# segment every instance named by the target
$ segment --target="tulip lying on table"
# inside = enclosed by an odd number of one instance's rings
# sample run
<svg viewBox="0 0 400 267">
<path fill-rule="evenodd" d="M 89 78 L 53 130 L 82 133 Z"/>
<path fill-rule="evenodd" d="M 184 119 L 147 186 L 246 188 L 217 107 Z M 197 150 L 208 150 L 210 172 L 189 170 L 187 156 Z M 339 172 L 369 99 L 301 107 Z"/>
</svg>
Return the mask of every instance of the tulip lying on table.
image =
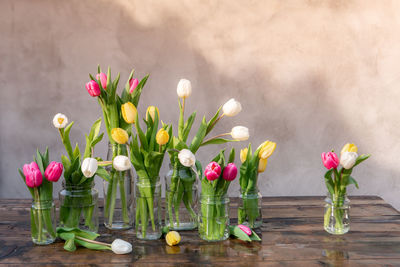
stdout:
<svg viewBox="0 0 400 267">
<path fill-rule="evenodd" d="M 244 225 L 239 225 L 235 226 L 231 225 L 230 227 L 229 225 L 229 231 L 231 236 L 234 236 L 239 239 L 243 241 L 249 241 L 247 242 L 256 241 L 261 241 L 260 237 L 252 230 L 248 227 Z"/>
</svg>

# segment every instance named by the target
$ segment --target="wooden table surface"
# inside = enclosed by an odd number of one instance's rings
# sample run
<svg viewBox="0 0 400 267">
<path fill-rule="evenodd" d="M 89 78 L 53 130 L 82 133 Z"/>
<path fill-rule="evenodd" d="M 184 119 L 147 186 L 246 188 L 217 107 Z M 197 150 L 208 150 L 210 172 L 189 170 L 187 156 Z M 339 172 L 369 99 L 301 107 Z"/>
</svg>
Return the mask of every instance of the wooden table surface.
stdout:
<svg viewBox="0 0 400 267">
<path fill-rule="evenodd" d="M 153 241 L 138 241 L 131 230 L 123 232 L 111 232 L 101 226 L 99 231 L 102 235 L 98 240 L 109 242 L 118 237 L 131 242 L 133 246 L 133 253 L 126 255 L 116 255 L 111 252 L 92 251 L 81 247 L 72 253 L 63 250 L 63 243 L 58 240 L 53 244 L 46 246 L 37 246 L 31 242 L 29 214 L 30 200 L 0 200 L 0 264 L 9 266 L 26 264 L 56 266 L 54 265 L 99 266 L 129 266 L 133 263 L 137 266 L 261 266 L 269 265 L 278 266 L 400 266 L 400 213 L 380 198 L 375 196 L 352 196 L 351 201 L 351 231 L 343 236 L 333 236 L 323 231 L 323 197 L 271 197 L 263 198 L 263 226 L 258 232 L 263 241 L 248 243 L 234 239 L 212 243 L 201 240 L 196 231 L 181 231 L 182 241 L 179 246 L 173 247 L 167 246 L 164 239 Z M 237 199 L 231 198 L 231 224 L 236 224 Z"/>
</svg>

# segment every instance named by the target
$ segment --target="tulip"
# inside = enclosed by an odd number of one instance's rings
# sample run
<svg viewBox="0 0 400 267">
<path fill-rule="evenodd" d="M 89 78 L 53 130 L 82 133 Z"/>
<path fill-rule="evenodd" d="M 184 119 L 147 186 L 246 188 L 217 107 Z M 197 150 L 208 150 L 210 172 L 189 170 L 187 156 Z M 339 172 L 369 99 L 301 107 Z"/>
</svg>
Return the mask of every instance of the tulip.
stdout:
<svg viewBox="0 0 400 267">
<path fill-rule="evenodd" d="M 240 228 L 243 232 L 249 236 L 253 235 L 252 234 L 252 230 L 248 227 L 244 225 L 240 224 L 239 226 L 238 224 L 238 228 Z"/>
<path fill-rule="evenodd" d="M 124 129 L 120 128 L 113 128 L 111 131 L 111 135 L 113 140 L 119 144 L 126 144 L 128 142 L 129 138 L 128 134 Z"/>
<path fill-rule="evenodd" d="M 85 158 L 82 163 L 81 166 L 81 170 L 84 176 L 88 178 L 94 176 L 98 168 L 98 164 L 96 159 L 94 158 Z"/>
<path fill-rule="evenodd" d="M 248 152 L 248 148 L 243 148 L 245 149 L 241 149 L 240 154 L 240 159 L 242 163 L 246 161 Z"/>
<path fill-rule="evenodd" d="M 340 163 L 343 167 L 343 168 L 347 169 L 351 169 L 354 165 L 358 156 L 359 155 L 355 152 L 343 152 L 341 155 L 340 159 Z"/>
<path fill-rule="evenodd" d="M 175 231 L 172 231 L 168 232 L 165 238 L 166 239 L 166 243 L 170 246 L 173 246 L 179 244 L 181 240 L 181 237 L 179 233 Z"/>
<path fill-rule="evenodd" d="M 86 84 L 86 88 L 89 94 L 93 97 L 99 96 L 101 93 L 100 88 L 97 82 L 93 80 L 92 80 L 87 83 Z"/>
<path fill-rule="evenodd" d="M 244 141 L 248 139 L 249 137 L 249 131 L 247 127 L 241 126 L 237 126 L 233 127 L 230 134 L 231 134 L 232 138 L 240 141 Z"/>
<path fill-rule="evenodd" d="M 150 115 L 150 116 L 154 122 L 155 119 L 155 113 L 156 111 L 159 118 L 159 109 L 157 107 L 153 106 L 149 106 L 147 109 L 146 114 L 146 120 L 149 120 L 148 116 Z"/>
<path fill-rule="evenodd" d="M 114 156 L 113 162 L 113 166 L 115 170 L 120 171 L 125 171 L 131 168 L 131 163 L 128 157 L 123 155 L 119 155 L 115 157 Z"/>
<path fill-rule="evenodd" d="M 63 128 L 67 125 L 68 121 L 68 119 L 65 115 L 61 113 L 57 113 L 53 118 L 53 123 L 54 127 L 59 128 L 57 129 Z"/>
<path fill-rule="evenodd" d="M 345 152 L 357 152 L 358 150 L 357 146 L 353 144 L 347 143 L 348 144 L 344 145 L 341 151 L 341 154 Z"/>
<path fill-rule="evenodd" d="M 321 155 L 323 163 L 324 166 L 328 169 L 337 168 L 339 164 L 339 160 L 336 154 L 337 153 L 331 152 L 324 153 L 326 152 L 322 153 Z"/>
<path fill-rule="evenodd" d="M 264 142 L 258 156 L 259 158 L 266 159 L 270 157 L 275 150 L 276 148 L 276 144 L 275 142 L 267 141 L 265 142 Z"/>
<path fill-rule="evenodd" d="M 107 83 L 107 78 L 106 74 L 102 73 L 100 73 L 96 75 L 96 79 L 100 81 L 101 85 L 105 91 L 107 88 L 106 89 Z"/>
<path fill-rule="evenodd" d="M 129 83 L 130 87 L 129 93 L 132 94 L 138 85 L 139 83 L 138 79 L 130 79 Z"/>
<path fill-rule="evenodd" d="M 206 177 L 209 181 L 213 181 L 219 178 L 219 177 L 221 173 L 221 169 L 220 165 L 216 162 L 211 162 L 206 166 L 205 171 L 204 173 Z"/>
<path fill-rule="evenodd" d="M 230 117 L 235 116 L 239 113 L 242 109 L 240 102 L 237 101 L 233 98 L 232 98 L 224 104 L 222 110 L 223 110 L 223 114 Z"/>
<path fill-rule="evenodd" d="M 121 239 L 116 239 L 112 242 L 111 247 L 112 251 L 116 254 L 126 254 L 131 252 L 132 250 L 132 245 L 128 242 L 125 241 Z"/>
<path fill-rule="evenodd" d="M 182 149 L 178 154 L 178 158 L 181 164 L 186 167 L 193 167 L 195 164 L 196 160 L 195 156 L 190 150 L 186 149 Z"/>
<path fill-rule="evenodd" d="M 234 163 L 230 163 L 224 168 L 223 173 L 223 179 L 224 179 L 228 181 L 232 181 L 236 178 L 238 170 L 237 169 L 236 165 Z"/>
<path fill-rule="evenodd" d="M 169 140 L 169 135 L 167 131 L 163 129 L 161 129 L 157 132 L 156 137 L 156 139 L 157 143 L 161 146 L 166 144 Z"/>
<path fill-rule="evenodd" d="M 137 110 L 135 106 L 130 102 L 128 100 L 128 102 L 122 105 L 121 106 L 121 110 L 123 119 L 128 123 L 131 124 L 131 123 L 135 123 L 135 121 L 137 114 Z"/>
<path fill-rule="evenodd" d="M 191 82 L 189 80 L 185 79 L 181 79 L 178 84 L 177 87 L 177 93 L 179 98 L 183 98 L 184 99 L 190 96 L 192 92 Z"/>
<path fill-rule="evenodd" d="M 32 162 L 29 164 L 25 164 L 23 167 L 23 171 L 25 178 L 27 186 L 33 188 L 37 187 L 41 185 L 43 181 L 43 177 L 38 165 L 37 164 L 36 162 Z"/>
<path fill-rule="evenodd" d="M 260 158 L 259 161 L 258 169 L 258 173 L 261 173 L 265 171 L 267 164 L 267 160 L 269 159 L 265 158 L 266 159 Z"/>
<path fill-rule="evenodd" d="M 45 176 L 48 181 L 53 182 L 57 182 L 61 176 L 63 169 L 63 167 L 62 163 L 52 161 L 47 167 L 45 171 Z"/>
</svg>

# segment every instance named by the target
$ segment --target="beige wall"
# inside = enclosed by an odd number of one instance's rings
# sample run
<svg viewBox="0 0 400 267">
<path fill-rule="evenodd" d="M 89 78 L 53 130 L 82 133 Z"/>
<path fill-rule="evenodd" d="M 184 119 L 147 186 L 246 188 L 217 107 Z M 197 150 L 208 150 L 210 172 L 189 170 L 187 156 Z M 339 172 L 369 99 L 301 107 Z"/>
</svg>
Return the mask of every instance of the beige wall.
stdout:
<svg viewBox="0 0 400 267">
<path fill-rule="evenodd" d="M 209 116 L 231 96 L 242 101 L 243 112 L 235 118 L 225 118 L 214 133 L 221 133 L 238 124 L 249 126 L 251 133 L 251 142 L 258 144 L 267 138 L 278 143 L 277 151 L 270 160 L 267 172 L 259 179 L 263 195 L 320 195 L 325 193 L 320 153 L 334 148 L 338 150 L 347 141 L 358 143 L 360 152 L 370 152 L 373 156 L 353 173 L 359 182 L 361 190 L 350 189 L 350 194 L 370 194 L 379 195 L 399 209 L 399 149 L 400 121 L 398 102 L 400 95 L 400 16 L 400 1 L 353 1 L 347 0 L 315 1 L 88 1 L 2 0 L 0 4 L 0 72 L 0 197 L 29 197 L 15 169 L 30 160 L 35 148 L 50 146 L 52 159 L 58 159 L 63 149 L 57 132 L 51 124 L 52 115 L 60 111 L 77 122 L 72 131 L 72 139 L 80 142 L 83 148 L 83 135 L 95 119 L 100 116 L 100 109 L 94 99 L 89 97 L 84 88 L 89 72 L 94 73 L 98 63 L 105 67 L 109 65 L 126 80 L 130 67 L 135 67 L 140 76 L 150 72 L 151 77 L 143 95 L 139 110 L 143 112 L 150 103 L 159 106 L 164 122 L 176 122 L 178 114 L 176 88 L 177 81 L 184 76 L 192 81 L 194 92 L 187 105 L 190 109 Z M 215 153 L 218 147 L 207 147 L 197 155 L 205 164 Z M 98 155 L 105 156 L 106 145 L 104 141 L 96 150 Z M 238 189 L 237 180 L 229 191 L 235 196 Z"/>
</svg>

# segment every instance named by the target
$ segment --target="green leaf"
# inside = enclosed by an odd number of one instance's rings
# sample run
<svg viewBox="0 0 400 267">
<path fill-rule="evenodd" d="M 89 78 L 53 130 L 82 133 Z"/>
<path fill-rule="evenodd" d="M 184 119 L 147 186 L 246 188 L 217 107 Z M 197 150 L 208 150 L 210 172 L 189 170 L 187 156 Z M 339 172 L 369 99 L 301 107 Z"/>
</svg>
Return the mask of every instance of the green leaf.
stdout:
<svg viewBox="0 0 400 267">
<path fill-rule="evenodd" d="M 106 169 L 102 167 L 98 167 L 97 172 L 96 170 L 96 175 L 97 175 L 106 181 L 109 182 L 111 181 L 110 175 L 106 170 Z"/>
<path fill-rule="evenodd" d="M 242 230 L 237 226 L 229 226 L 230 234 L 243 241 L 251 242 L 251 240 L 249 236 Z"/>
<path fill-rule="evenodd" d="M 66 240 L 63 248 L 68 251 L 70 252 L 74 252 L 76 250 L 75 239 L 70 239 Z"/>
<path fill-rule="evenodd" d="M 50 162 L 49 161 L 49 150 L 47 146 L 46 149 L 46 150 L 44 154 L 43 155 L 43 162 L 44 166 L 46 166 L 47 169 L 47 165 L 48 166 Z"/>
<path fill-rule="evenodd" d="M 44 174 L 45 169 L 43 164 L 42 155 L 40 153 L 38 149 L 36 151 L 36 163 L 37 163 L 42 174 L 43 176 Z"/>
<path fill-rule="evenodd" d="M 138 107 L 138 105 L 143 88 L 147 81 L 149 77 L 149 74 L 148 74 L 141 80 L 136 88 L 133 93 L 132 100 L 131 102 L 136 106 L 134 107 Z"/>
<path fill-rule="evenodd" d="M 77 142 L 75 148 L 73 152 L 73 157 L 76 158 L 80 158 L 81 156 L 78 144 Z"/>
<path fill-rule="evenodd" d="M 89 140 L 91 141 L 96 137 L 97 137 L 100 131 L 101 123 L 102 119 L 101 117 L 95 121 L 92 126 L 89 134 Z"/>
<path fill-rule="evenodd" d="M 147 140 L 141 128 L 140 127 L 138 119 L 138 114 L 136 114 L 136 121 L 135 126 L 137 133 L 138 133 L 141 145 L 141 146 L 144 150 L 148 150 L 148 145 Z"/>
<path fill-rule="evenodd" d="M 191 129 L 196 117 L 196 112 L 193 112 L 188 118 L 183 128 L 183 132 L 182 139 L 183 142 L 186 142 L 189 134 L 191 130 Z"/>
<path fill-rule="evenodd" d="M 253 241 L 261 241 L 261 239 L 252 229 L 252 235 L 251 233 L 250 239 Z"/>
<path fill-rule="evenodd" d="M 96 146 L 95 145 L 101 141 L 104 135 L 104 133 L 102 133 L 94 139 L 91 143 L 91 146 L 92 148 Z"/>
<path fill-rule="evenodd" d="M 212 129 L 213 129 L 216 124 L 216 122 L 219 116 L 220 111 L 222 107 L 222 105 L 217 111 L 213 117 L 207 124 L 206 136 Z"/>
<path fill-rule="evenodd" d="M 63 165 L 65 173 L 69 168 L 70 168 L 71 164 L 70 160 L 64 155 L 61 156 L 61 161 Z"/>
<path fill-rule="evenodd" d="M 204 116 L 198 131 L 195 137 L 194 137 L 190 146 L 190 150 L 194 153 L 196 153 L 202 142 L 206 134 L 207 126 L 206 120 Z"/>
<path fill-rule="evenodd" d="M 74 171 L 71 176 L 71 180 L 73 184 L 80 184 L 81 180 L 82 177 L 87 178 L 83 176 L 82 176 L 80 171 Z"/>
<path fill-rule="evenodd" d="M 201 144 L 201 146 L 203 146 L 213 144 L 222 144 L 230 142 L 235 142 L 240 140 L 232 140 L 220 138 L 214 138 L 216 139 L 212 139 Z"/>
<path fill-rule="evenodd" d="M 333 169 L 331 169 L 327 171 L 324 176 L 325 180 L 325 183 L 327 188 L 331 195 L 334 195 L 334 184 L 332 180 L 332 177 Z"/>
<path fill-rule="evenodd" d="M 361 163 L 370 157 L 370 155 L 368 154 L 363 154 L 361 155 L 357 158 L 355 163 L 353 167 L 353 168 Z"/>
<path fill-rule="evenodd" d="M 357 182 L 353 177 L 349 176 L 348 178 L 347 185 L 354 184 L 357 189 L 359 189 L 358 183 Z"/>
<path fill-rule="evenodd" d="M 229 158 L 228 163 L 234 163 L 235 157 L 235 150 L 236 149 L 232 148 L 230 154 L 229 153 Z"/>
<path fill-rule="evenodd" d="M 198 174 L 198 175 L 201 179 L 203 176 L 203 171 L 201 163 L 199 160 L 196 160 L 195 164 Z"/>
<path fill-rule="evenodd" d="M 25 175 L 24 175 L 22 170 L 20 169 L 18 169 L 18 171 L 25 185 L 26 185 L 26 180 Z M 30 192 L 32 196 L 33 199 L 34 197 L 34 193 L 33 188 L 27 187 Z"/>
</svg>

